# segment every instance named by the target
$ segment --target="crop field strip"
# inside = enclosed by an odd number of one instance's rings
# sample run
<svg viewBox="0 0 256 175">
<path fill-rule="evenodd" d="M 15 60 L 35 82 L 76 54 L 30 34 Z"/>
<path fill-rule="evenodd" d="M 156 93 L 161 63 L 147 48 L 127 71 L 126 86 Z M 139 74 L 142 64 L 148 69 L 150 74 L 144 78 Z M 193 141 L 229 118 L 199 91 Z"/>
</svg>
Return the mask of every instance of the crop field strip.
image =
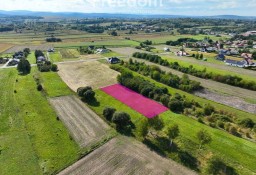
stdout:
<svg viewBox="0 0 256 175">
<path fill-rule="evenodd" d="M 101 138 L 107 134 L 110 129 L 110 127 L 100 118 L 84 104 L 81 101 L 81 100 L 74 96 L 65 96 L 61 97 L 58 97 L 50 99 L 50 101 L 52 105 L 55 109 L 56 110 L 61 121 L 63 121 L 68 128 L 75 140 L 79 143 L 80 147 L 85 147 L 94 143 L 100 140 L 101 140 Z"/>
<path fill-rule="evenodd" d="M 76 163 L 66 169 L 57 175 L 78 175 L 82 174 L 91 175 L 96 174 L 107 175 L 111 174 L 115 175 L 136 174 L 146 175 L 150 174 L 154 175 L 163 174 L 171 174 L 192 175 L 196 174 L 196 173 L 182 166 L 175 162 L 162 157 L 155 153 L 151 151 L 144 145 L 139 142 L 132 139 L 121 136 L 113 139 Z"/>
</svg>

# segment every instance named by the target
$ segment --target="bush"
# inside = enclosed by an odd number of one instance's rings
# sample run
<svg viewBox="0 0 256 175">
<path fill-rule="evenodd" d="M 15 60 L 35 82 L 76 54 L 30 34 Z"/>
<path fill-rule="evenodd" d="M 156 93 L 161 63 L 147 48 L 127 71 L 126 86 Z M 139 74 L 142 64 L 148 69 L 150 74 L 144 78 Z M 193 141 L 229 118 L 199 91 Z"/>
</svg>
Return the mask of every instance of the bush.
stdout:
<svg viewBox="0 0 256 175">
<path fill-rule="evenodd" d="M 107 107 L 103 110 L 103 115 L 108 121 L 112 121 L 113 116 L 116 110 L 115 108 Z"/>
<path fill-rule="evenodd" d="M 57 72 L 58 70 L 58 66 L 56 64 L 52 64 L 51 70 L 54 72 Z"/>
<path fill-rule="evenodd" d="M 112 119 L 113 123 L 117 124 L 116 125 L 116 128 L 119 129 L 124 129 L 128 126 L 130 125 L 131 121 L 130 115 L 124 112 L 115 112 Z"/>
<path fill-rule="evenodd" d="M 37 85 L 37 90 L 40 91 L 44 90 L 43 89 L 43 86 L 40 84 Z"/>
<path fill-rule="evenodd" d="M 183 112 L 184 110 L 183 104 L 180 100 L 173 98 L 172 98 L 169 103 L 168 106 L 168 107 L 171 111 L 178 112 Z"/>
<path fill-rule="evenodd" d="M 85 86 L 87 87 L 81 87 L 77 89 L 77 92 L 78 96 L 83 97 L 83 95 L 86 91 L 91 90 L 93 89 L 89 86 Z"/>
<path fill-rule="evenodd" d="M 239 126 L 240 125 L 247 128 L 253 128 L 255 124 L 252 119 L 247 118 L 242 120 L 239 122 Z"/>
<path fill-rule="evenodd" d="M 212 114 L 215 110 L 214 107 L 209 104 L 207 104 L 204 108 L 204 114 L 208 116 Z"/>
<path fill-rule="evenodd" d="M 224 129 L 224 122 L 223 122 L 219 120 L 218 122 L 217 120 L 217 126 Z"/>
</svg>

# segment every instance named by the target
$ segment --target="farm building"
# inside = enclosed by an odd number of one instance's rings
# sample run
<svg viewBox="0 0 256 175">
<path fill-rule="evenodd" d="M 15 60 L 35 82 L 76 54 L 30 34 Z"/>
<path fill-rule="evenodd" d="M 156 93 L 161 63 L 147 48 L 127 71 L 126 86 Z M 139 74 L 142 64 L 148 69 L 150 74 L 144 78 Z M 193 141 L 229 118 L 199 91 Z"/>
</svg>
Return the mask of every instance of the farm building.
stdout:
<svg viewBox="0 0 256 175">
<path fill-rule="evenodd" d="M 108 63 L 112 64 L 116 64 L 120 62 L 120 59 L 116 57 L 110 57 L 112 58 L 108 58 L 107 62 L 108 60 Z"/>
<path fill-rule="evenodd" d="M 8 62 L 10 60 L 7 58 L 0 58 L 0 64 L 4 64 Z"/>
<path fill-rule="evenodd" d="M 16 66 L 19 62 L 21 60 L 17 59 L 12 59 L 14 60 L 9 61 L 8 66 Z"/>
</svg>

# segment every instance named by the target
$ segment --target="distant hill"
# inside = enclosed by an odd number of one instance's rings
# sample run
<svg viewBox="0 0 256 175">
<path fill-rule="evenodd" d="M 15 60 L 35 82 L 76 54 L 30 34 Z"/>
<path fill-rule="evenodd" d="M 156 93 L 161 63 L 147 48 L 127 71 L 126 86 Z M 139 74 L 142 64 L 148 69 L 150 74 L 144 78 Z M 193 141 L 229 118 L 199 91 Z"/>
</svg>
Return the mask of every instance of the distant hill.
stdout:
<svg viewBox="0 0 256 175">
<path fill-rule="evenodd" d="M 73 18 L 138 18 L 187 18 L 200 18 L 219 19 L 239 19 L 256 20 L 256 16 L 244 16 L 228 15 L 208 16 L 198 16 L 168 15 L 140 14 L 124 14 L 104 13 L 87 13 L 67 12 L 44 12 L 24 11 L 6 11 L 0 10 L 0 16 L 4 15 L 15 16 L 31 16 L 50 17 L 48 16 L 54 17 Z"/>
</svg>

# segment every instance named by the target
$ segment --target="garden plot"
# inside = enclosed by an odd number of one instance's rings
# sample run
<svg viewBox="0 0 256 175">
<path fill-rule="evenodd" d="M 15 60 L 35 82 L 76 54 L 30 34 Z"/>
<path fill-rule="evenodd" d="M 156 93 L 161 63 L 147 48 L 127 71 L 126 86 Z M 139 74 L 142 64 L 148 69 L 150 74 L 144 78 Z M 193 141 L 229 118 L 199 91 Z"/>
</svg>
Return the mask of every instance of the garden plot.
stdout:
<svg viewBox="0 0 256 175">
<path fill-rule="evenodd" d="M 52 104 L 56 111 L 60 120 L 64 122 L 73 137 L 81 147 L 85 147 L 89 145 L 93 144 L 100 140 L 111 130 L 109 126 L 98 116 L 91 110 L 81 101 L 77 97 L 73 96 L 66 96 L 64 97 L 59 97 L 50 99 L 50 103 Z"/>
<path fill-rule="evenodd" d="M 89 60 L 85 62 L 78 62 L 62 64 L 58 64 L 59 70 L 59 72 L 58 72 L 60 76 L 64 81 L 73 91 L 77 91 L 78 87 L 90 86 L 95 89 L 96 88 L 104 87 L 107 86 L 112 85 L 117 83 L 117 76 L 119 73 L 111 69 L 106 65 L 97 61 L 91 61 Z"/>
<path fill-rule="evenodd" d="M 171 160 L 164 158 L 153 152 L 143 144 L 130 138 L 123 137 L 119 137 L 113 139 L 93 152 L 58 174 L 61 175 L 79 175 L 83 174 L 90 175 L 98 175 L 96 174 L 107 175 L 111 174 L 114 175 L 122 175 L 135 174 L 146 175 L 153 174 L 151 175 L 168 174 L 191 175 L 197 174 L 196 173 Z"/>
</svg>

